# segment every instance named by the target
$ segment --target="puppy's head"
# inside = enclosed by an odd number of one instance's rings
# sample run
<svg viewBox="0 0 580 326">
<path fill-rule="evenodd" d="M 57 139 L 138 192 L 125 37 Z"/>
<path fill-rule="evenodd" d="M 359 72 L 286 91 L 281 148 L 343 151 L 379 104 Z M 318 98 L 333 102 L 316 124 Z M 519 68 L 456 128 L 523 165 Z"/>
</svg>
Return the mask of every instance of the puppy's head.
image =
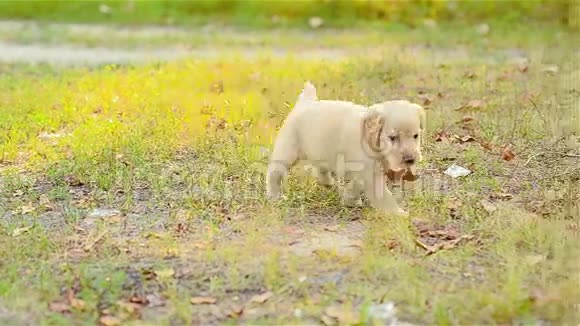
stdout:
<svg viewBox="0 0 580 326">
<path fill-rule="evenodd" d="M 404 169 L 415 169 L 415 164 L 422 159 L 421 152 L 421 143 L 422 137 L 425 127 L 425 114 L 423 108 L 416 104 L 406 101 L 389 101 L 371 106 L 369 111 L 365 117 L 363 124 L 365 142 L 374 152 L 379 153 L 385 159 L 389 169 L 396 171 Z"/>
</svg>

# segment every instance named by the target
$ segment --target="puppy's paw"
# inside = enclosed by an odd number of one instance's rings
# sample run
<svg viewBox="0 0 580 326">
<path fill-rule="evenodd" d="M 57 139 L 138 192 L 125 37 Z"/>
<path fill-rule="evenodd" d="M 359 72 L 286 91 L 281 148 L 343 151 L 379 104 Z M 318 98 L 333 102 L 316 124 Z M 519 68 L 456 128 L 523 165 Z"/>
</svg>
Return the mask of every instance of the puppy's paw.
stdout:
<svg viewBox="0 0 580 326">
<path fill-rule="evenodd" d="M 282 199 L 282 196 L 280 192 L 268 192 L 266 195 L 267 200 L 270 201 L 278 201 Z"/>
</svg>

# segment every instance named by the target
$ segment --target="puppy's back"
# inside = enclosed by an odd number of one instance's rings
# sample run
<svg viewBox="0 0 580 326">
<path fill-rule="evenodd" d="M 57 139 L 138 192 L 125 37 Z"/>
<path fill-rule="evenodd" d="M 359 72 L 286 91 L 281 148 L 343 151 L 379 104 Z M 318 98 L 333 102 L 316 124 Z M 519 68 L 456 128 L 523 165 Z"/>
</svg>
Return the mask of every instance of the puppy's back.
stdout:
<svg viewBox="0 0 580 326">
<path fill-rule="evenodd" d="M 352 140 L 358 137 L 363 116 L 366 111 L 365 107 L 348 102 L 336 101 L 315 101 L 295 108 L 291 115 L 293 116 L 290 124 L 292 128 L 302 155 L 309 160 L 334 160 L 338 153 L 350 149 Z"/>
</svg>

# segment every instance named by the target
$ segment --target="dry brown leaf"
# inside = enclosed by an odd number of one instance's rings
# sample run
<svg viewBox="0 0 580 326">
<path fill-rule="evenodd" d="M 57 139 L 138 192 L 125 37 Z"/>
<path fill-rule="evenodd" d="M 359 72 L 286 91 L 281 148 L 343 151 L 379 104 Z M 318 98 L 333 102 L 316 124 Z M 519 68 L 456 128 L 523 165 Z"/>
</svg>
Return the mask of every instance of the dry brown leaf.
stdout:
<svg viewBox="0 0 580 326">
<path fill-rule="evenodd" d="M 474 118 L 470 116 L 465 116 L 459 121 L 463 124 L 466 124 L 471 122 L 474 121 Z"/>
<path fill-rule="evenodd" d="M 13 238 L 14 237 L 17 237 L 23 234 L 28 232 L 31 228 L 32 230 L 32 226 L 25 226 L 27 227 L 22 227 L 14 229 L 12 233 Z"/>
<path fill-rule="evenodd" d="M 105 326 L 116 326 L 121 324 L 121 320 L 118 318 L 113 316 L 105 315 L 106 316 L 102 316 L 99 320 L 100 325 Z"/>
<path fill-rule="evenodd" d="M 385 242 L 384 245 L 388 250 L 393 250 L 399 247 L 399 242 L 396 240 L 392 239 Z"/>
<path fill-rule="evenodd" d="M 462 205 L 462 201 L 460 199 L 456 198 L 450 198 L 447 205 L 448 209 L 453 210 L 459 209 Z"/>
<path fill-rule="evenodd" d="M 483 141 L 478 143 L 485 149 L 489 151 L 491 151 L 493 149 L 493 145 L 492 144 L 488 142 Z"/>
<path fill-rule="evenodd" d="M 196 296 L 197 297 L 192 297 L 190 300 L 191 304 L 197 305 L 206 304 L 215 304 L 217 301 L 217 299 L 212 297 Z"/>
<path fill-rule="evenodd" d="M 496 193 L 491 196 L 494 198 L 496 198 L 502 200 L 509 200 L 513 198 L 513 195 L 509 193 L 503 192 L 499 192 L 501 193 Z"/>
<path fill-rule="evenodd" d="M 506 161 L 510 161 L 515 158 L 515 154 L 513 153 L 511 149 L 511 145 L 508 145 L 504 147 L 501 154 L 502 159 Z"/>
<path fill-rule="evenodd" d="M 149 302 L 149 300 L 145 297 L 137 295 L 133 295 L 130 299 L 129 297 L 129 302 L 141 305 L 147 305 Z"/>
<path fill-rule="evenodd" d="M 471 71 L 467 71 L 466 73 L 465 71 L 464 77 L 471 79 L 473 79 L 477 77 L 478 76 L 474 73 L 476 72 Z"/>
<path fill-rule="evenodd" d="M 261 303 L 259 304 L 266 302 L 269 298 L 273 296 L 273 292 L 269 291 L 262 294 L 253 296 L 250 300 L 250 302 L 257 303 Z"/>
<path fill-rule="evenodd" d="M 324 309 L 324 314 L 329 317 L 337 320 L 341 325 L 348 324 L 354 324 L 358 322 L 359 318 L 358 314 L 351 310 L 347 310 L 341 307 L 335 306 L 331 306 Z"/>
<path fill-rule="evenodd" d="M 339 230 L 340 226 L 341 225 L 332 225 L 328 226 L 325 226 L 324 229 L 326 231 L 335 232 Z"/>
<path fill-rule="evenodd" d="M 49 310 L 59 313 L 65 313 L 70 312 L 71 308 L 69 304 L 62 302 L 51 302 L 49 305 Z"/>
<path fill-rule="evenodd" d="M 32 212 L 36 210 L 36 207 L 33 206 L 32 202 L 30 202 L 25 205 L 24 205 L 20 208 L 21 212 L 21 214 L 27 214 Z"/>
<path fill-rule="evenodd" d="M 130 315 L 134 315 L 139 314 L 141 309 L 142 309 L 142 305 L 137 303 L 120 301 L 116 303 L 118 304 L 117 305 Z"/>
<path fill-rule="evenodd" d="M 411 222 L 415 228 L 418 234 L 422 234 L 427 232 L 430 230 L 430 226 L 425 221 L 418 219 L 414 218 Z"/>
<path fill-rule="evenodd" d="M 449 137 L 449 134 L 445 131 L 440 131 L 435 134 L 435 141 L 437 142 L 448 141 Z"/>
<path fill-rule="evenodd" d="M 472 100 L 465 104 L 463 105 L 457 109 L 456 110 L 456 111 L 471 110 L 478 110 L 484 107 L 484 102 L 481 100 Z"/>
<path fill-rule="evenodd" d="M 76 298 L 75 293 L 72 289 L 68 289 L 67 292 L 66 296 L 69 303 L 71 307 L 76 309 L 78 310 L 82 310 L 86 307 L 86 303 L 83 300 Z"/>
<path fill-rule="evenodd" d="M 241 316 L 244 312 L 244 307 L 240 305 L 234 305 L 232 308 L 227 311 L 227 316 L 231 318 L 237 318 Z"/>
<path fill-rule="evenodd" d="M 421 103 L 425 106 L 426 106 L 430 105 L 433 101 L 432 97 L 426 94 L 421 94 L 418 96 L 421 101 Z"/>
<path fill-rule="evenodd" d="M 422 242 L 418 239 L 415 239 L 416 244 L 418 245 L 427 251 L 427 255 L 429 255 L 438 251 L 442 247 L 443 243 L 440 243 L 433 246 L 428 245 Z"/>
</svg>

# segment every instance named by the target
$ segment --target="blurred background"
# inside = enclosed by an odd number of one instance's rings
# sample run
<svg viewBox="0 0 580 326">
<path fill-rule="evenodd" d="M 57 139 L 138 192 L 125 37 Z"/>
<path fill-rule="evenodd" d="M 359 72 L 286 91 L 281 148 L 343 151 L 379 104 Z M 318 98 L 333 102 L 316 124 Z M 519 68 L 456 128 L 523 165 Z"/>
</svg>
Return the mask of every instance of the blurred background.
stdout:
<svg viewBox="0 0 580 326">
<path fill-rule="evenodd" d="M 318 24 L 334 27 L 350 27 L 372 23 L 380 24 L 391 23 L 403 24 L 410 27 L 423 24 L 424 19 L 446 22 L 474 22 L 482 20 L 491 20 L 506 23 L 521 23 L 548 22 L 577 25 L 572 8 L 579 2 L 571 0 L 550 1 L 546 0 L 524 1 L 453 1 L 439 0 L 383 1 L 356 0 L 348 1 L 327 0 L 277 1 L 245 1 L 223 0 L 185 1 L 157 0 L 149 1 L 122 0 L 116 1 L 51 0 L 53 1 L 0 1 L 0 16 L 5 19 L 32 19 L 45 21 L 102 23 L 107 22 L 138 24 L 157 24 L 166 25 L 185 24 L 230 23 L 254 27 L 303 26 L 313 17 L 319 17 L 324 22 L 318 23 L 311 21 L 312 28 Z"/>
</svg>

